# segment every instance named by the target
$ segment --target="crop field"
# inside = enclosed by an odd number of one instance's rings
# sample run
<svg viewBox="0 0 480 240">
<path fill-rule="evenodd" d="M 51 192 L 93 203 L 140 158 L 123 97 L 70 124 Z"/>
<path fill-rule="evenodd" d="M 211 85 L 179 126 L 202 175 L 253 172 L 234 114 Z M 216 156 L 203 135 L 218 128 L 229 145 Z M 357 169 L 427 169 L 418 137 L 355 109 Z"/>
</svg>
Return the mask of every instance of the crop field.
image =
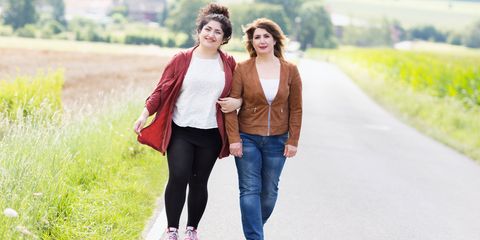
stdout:
<svg viewBox="0 0 480 240">
<path fill-rule="evenodd" d="M 367 92 L 397 115 L 424 132 L 451 146 L 475 159 L 480 160 L 480 54 L 475 50 L 451 51 L 424 51 L 401 51 L 389 49 L 368 49 L 345 48 L 338 50 L 312 50 L 306 54 L 311 57 L 331 61 L 339 65 L 346 72 Z"/>
</svg>

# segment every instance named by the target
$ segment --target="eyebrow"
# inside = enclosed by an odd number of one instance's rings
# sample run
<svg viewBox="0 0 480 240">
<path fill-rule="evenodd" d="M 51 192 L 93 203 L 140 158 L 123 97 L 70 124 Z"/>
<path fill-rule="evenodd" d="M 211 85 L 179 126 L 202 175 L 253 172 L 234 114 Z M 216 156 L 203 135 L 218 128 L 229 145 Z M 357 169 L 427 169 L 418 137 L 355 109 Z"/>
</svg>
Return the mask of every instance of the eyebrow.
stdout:
<svg viewBox="0 0 480 240">
<path fill-rule="evenodd" d="M 216 31 L 222 31 L 222 32 L 224 31 L 220 28 L 214 28 L 208 25 L 205 25 L 206 28 L 208 28 L 212 29 Z"/>
</svg>

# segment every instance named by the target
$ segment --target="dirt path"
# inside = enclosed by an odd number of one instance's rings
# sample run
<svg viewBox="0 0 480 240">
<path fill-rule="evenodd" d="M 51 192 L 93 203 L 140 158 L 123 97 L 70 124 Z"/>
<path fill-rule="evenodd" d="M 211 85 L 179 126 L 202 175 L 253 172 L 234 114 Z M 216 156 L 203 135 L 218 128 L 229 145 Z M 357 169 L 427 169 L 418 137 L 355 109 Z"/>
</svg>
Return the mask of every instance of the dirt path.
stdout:
<svg viewBox="0 0 480 240">
<path fill-rule="evenodd" d="M 64 68 L 65 72 L 65 83 L 62 98 L 65 106 L 68 106 L 78 99 L 90 99 L 104 92 L 108 92 L 113 90 L 133 84 L 139 85 L 152 89 L 161 75 L 163 69 L 169 58 L 161 56 L 105 54 L 51 51 L 41 50 L 5 49 L 0 48 L 0 79 L 10 79 L 19 74 L 26 75 L 34 75 L 39 71 L 46 71 L 50 69 Z"/>
</svg>

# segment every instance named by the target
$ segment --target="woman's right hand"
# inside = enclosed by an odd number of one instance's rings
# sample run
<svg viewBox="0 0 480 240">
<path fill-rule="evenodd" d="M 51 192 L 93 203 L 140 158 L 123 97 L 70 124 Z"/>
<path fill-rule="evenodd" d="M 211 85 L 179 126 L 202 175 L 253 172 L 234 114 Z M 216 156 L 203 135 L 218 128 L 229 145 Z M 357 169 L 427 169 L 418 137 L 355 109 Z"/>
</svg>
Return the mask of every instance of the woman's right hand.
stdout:
<svg viewBox="0 0 480 240">
<path fill-rule="evenodd" d="M 239 143 L 231 143 L 229 149 L 230 147 L 230 152 L 233 156 L 238 157 L 240 157 L 241 158 L 243 154 L 242 149 L 242 145 L 239 141 Z"/>
<path fill-rule="evenodd" d="M 134 130 L 137 135 L 140 135 L 140 132 L 143 128 L 146 122 L 149 115 L 148 110 L 147 111 L 146 107 L 140 116 L 136 121 L 134 124 Z"/>
<path fill-rule="evenodd" d="M 145 125 L 146 121 L 146 118 L 140 117 L 136 120 L 136 121 L 134 125 L 134 130 L 137 135 L 140 135 L 140 131 L 142 130 L 144 125 Z"/>
</svg>

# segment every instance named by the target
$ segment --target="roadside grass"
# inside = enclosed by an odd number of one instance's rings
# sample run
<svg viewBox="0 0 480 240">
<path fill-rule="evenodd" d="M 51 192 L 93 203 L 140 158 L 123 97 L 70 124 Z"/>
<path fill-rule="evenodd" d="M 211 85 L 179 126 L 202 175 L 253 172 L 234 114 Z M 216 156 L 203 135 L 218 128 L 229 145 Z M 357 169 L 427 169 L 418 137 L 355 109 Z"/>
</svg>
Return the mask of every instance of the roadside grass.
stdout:
<svg viewBox="0 0 480 240">
<path fill-rule="evenodd" d="M 29 116 L 46 117 L 50 116 L 62 110 L 61 95 L 62 87 L 64 83 L 64 70 L 58 70 L 45 73 L 40 72 L 35 76 L 33 78 L 28 76 L 18 76 L 12 79 L 0 79 L 0 112 L 6 115 L 11 120 L 13 120 Z M 36 112 L 41 106 L 42 112 Z"/>
<path fill-rule="evenodd" d="M 376 51 L 384 51 L 383 54 L 398 54 L 390 50 L 380 50 L 376 49 L 362 50 L 349 48 L 337 50 L 323 50 L 313 49 L 307 52 L 306 56 L 316 59 L 331 61 L 341 67 L 357 84 L 382 105 L 400 118 L 421 131 L 469 156 L 480 162 L 480 105 L 467 102 L 455 95 L 438 95 L 428 85 L 421 88 L 412 86 L 407 78 L 412 76 L 397 74 L 392 74 L 388 71 L 402 72 L 402 69 L 389 69 L 381 59 L 370 60 L 353 57 L 356 51 L 363 51 L 367 55 Z M 464 57 L 450 54 L 438 57 L 438 61 L 444 60 L 446 64 L 437 68 L 431 66 L 430 70 L 425 69 L 424 75 L 434 75 L 436 71 L 448 71 L 448 66 L 459 59 L 461 64 Z M 431 57 L 430 53 L 416 53 L 427 60 Z M 431 64 L 428 62 L 422 62 L 416 57 L 416 65 Z M 468 54 L 465 58 L 479 58 Z M 376 60 L 378 61 L 378 65 L 369 65 Z M 404 58 L 398 58 L 398 61 L 409 61 Z M 478 73 L 478 60 L 477 62 L 477 77 Z M 446 61 L 448 56 L 451 61 Z M 445 83 L 449 81 L 442 79 Z M 454 74 L 453 77 L 460 76 Z"/>
<path fill-rule="evenodd" d="M 7 208 L 11 208 L 18 212 L 18 217 L 8 217 L 4 214 L 0 215 L 0 239 L 139 239 L 145 225 L 153 212 L 157 198 L 161 195 L 167 174 L 166 163 L 159 153 L 137 143 L 132 128 L 133 122 L 144 105 L 140 97 L 146 95 L 146 91 L 129 87 L 122 91 L 108 95 L 103 101 L 102 107 L 79 104 L 79 106 L 40 121 L 29 116 L 13 121 L 5 116 L 0 117 L 0 190 L 0 207 L 2 211 Z M 43 112 L 42 105 L 36 111 Z"/>
</svg>

